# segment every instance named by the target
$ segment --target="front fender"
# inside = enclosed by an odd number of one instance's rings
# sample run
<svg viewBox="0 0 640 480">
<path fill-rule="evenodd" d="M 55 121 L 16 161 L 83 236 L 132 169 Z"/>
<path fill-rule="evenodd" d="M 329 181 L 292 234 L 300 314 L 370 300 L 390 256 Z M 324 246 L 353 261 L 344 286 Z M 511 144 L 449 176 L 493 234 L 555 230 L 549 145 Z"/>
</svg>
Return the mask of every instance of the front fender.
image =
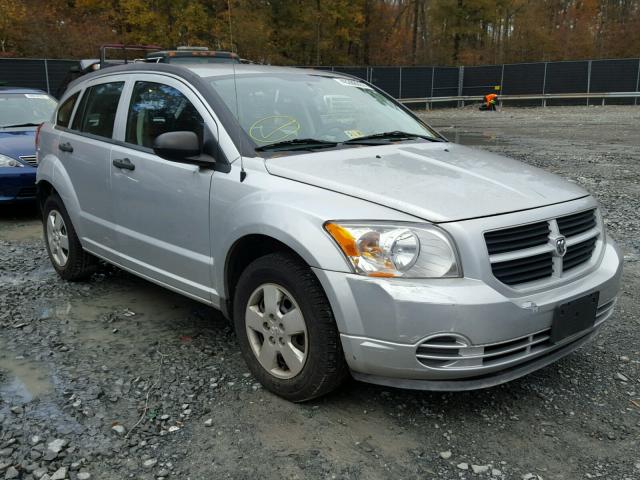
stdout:
<svg viewBox="0 0 640 480">
<path fill-rule="evenodd" d="M 294 251 L 311 267 L 332 271 L 351 272 L 350 266 L 336 244 L 323 227 L 325 221 L 339 219 L 365 219 L 407 221 L 416 221 L 416 218 L 366 201 L 298 182 L 271 175 L 265 171 L 249 170 L 245 182 L 239 182 L 239 167 L 234 165 L 228 175 L 214 175 L 212 190 L 211 242 L 214 261 L 214 285 L 223 298 L 227 298 L 225 287 L 225 265 L 228 253 L 236 242 L 247 235 L 259 234 L 271 237 L 286 245 Z"/>
</svg>

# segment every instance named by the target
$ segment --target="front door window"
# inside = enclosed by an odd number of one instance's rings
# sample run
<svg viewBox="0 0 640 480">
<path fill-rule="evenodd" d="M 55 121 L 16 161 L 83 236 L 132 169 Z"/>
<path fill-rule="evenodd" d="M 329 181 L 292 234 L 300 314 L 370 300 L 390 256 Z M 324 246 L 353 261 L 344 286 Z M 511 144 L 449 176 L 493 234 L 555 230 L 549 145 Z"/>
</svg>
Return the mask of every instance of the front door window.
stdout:
<svg viewBox="0 0 640 480">
<path fill-rule="evenodd" d="M 155 82 L 137 81 L 134 87 L 128 114 L 125 138 L 125 142 L 152 149 L 156 137 L 166 132 L 179 131 L 191 131 L 195 133 L 202 143 L 204 124 L 203 119 L 191 102 L 179 91 L 173 87 Z"/>
</svg>

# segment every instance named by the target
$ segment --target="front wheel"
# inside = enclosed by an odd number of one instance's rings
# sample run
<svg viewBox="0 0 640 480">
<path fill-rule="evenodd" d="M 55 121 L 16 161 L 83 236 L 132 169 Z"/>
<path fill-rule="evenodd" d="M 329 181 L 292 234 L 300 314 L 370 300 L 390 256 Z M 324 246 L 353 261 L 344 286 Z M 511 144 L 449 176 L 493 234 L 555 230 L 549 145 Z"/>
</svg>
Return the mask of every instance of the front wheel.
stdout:
<svg viewBox="0 0 640 480">
<path fill-rule="evenodd" d="M 282 253 L 276 253 L 259 258 L 249 265 L 242 274 L 237 284 L 234 302 L 234 320 L 236 332 L 244 358 L 253 374 L 267 389 L 288 400 L 300 402 L 321 396 L 338 387 L 348 375 L 338 332 L 332 312 L 324 291 L 312 271 L 303 262 L 293 255 Z"/>
</svg>

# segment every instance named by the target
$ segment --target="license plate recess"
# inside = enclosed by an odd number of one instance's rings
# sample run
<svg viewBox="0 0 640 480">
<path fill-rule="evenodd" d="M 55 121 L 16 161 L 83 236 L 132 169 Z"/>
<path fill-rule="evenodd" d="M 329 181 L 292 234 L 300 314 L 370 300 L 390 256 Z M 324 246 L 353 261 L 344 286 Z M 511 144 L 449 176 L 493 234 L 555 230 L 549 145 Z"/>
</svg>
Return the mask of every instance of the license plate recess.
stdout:
<svg viewBox="0 0 640 480">
<path fill-rule="evenodd" d="M 574 334 L 594 326 L 599 297 L 599 292 L 594 292 L 587 295 L 560 305 L 555 309 L 551 332 L 551 342 L 556 343 Z"/>
</svg>

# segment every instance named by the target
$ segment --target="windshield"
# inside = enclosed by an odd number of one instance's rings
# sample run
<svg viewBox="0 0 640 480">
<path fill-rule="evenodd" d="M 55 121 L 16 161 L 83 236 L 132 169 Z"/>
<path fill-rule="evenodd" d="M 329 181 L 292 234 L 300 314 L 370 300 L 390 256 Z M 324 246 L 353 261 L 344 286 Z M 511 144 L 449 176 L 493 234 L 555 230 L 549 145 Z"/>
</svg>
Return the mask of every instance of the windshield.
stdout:
<svg viewBox="0 0 640 480">
<path fill-rule="evenodd" d="M 13 94 L 9 93 L 0 93 L 0 127 L 5 127 L 14 125 L 35 124 L 39 124 L 51 119 L 57 103 L 53 98 L 46 94 L 28 93 Z"/>
<path fill-rule="evenodd" d="M 312 139 L 333 142 L 342 142 L 379 133 L 395 131 L 431 138 L 437 138 L 436 134 L 394 102 L 360 80 L 312 74 L 254 74 L 256 75 L 237 75 L 237 104 L 233 77 L 210 77 L 209 81 L 231 111 L 237 114 L 241 127 L 259 147 L 280 142 L 298 139 Z"/>
</svg>

